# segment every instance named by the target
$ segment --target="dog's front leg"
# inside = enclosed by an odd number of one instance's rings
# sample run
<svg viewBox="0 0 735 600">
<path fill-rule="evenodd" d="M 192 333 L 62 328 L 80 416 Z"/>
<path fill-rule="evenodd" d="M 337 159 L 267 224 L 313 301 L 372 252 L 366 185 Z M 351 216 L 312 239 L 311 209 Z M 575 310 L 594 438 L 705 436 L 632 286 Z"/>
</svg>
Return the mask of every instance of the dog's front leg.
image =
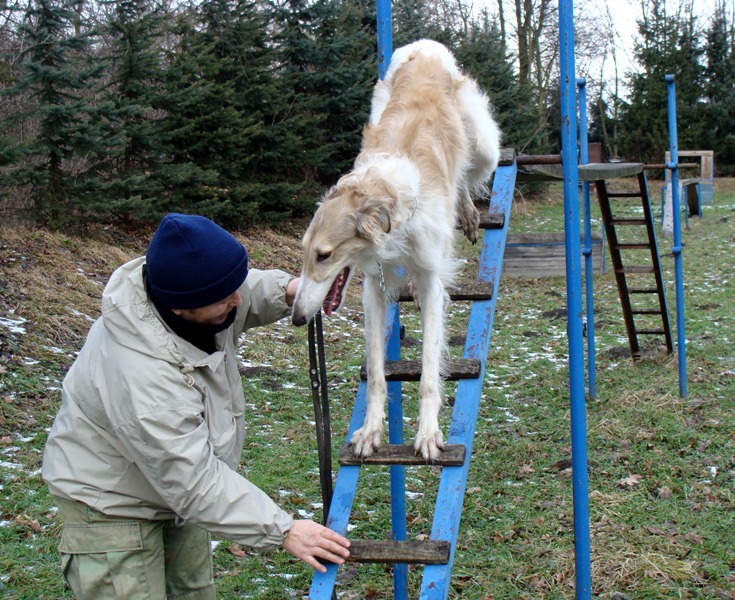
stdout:
<svg viewBox="0 0 735 600">
<path fill-rule="evenodd" d="M 363 426 L 354 433 L 351 439 L 355 456 L 364 458 L 371 456 L 380 445 L 384 430 L 385 406 L 387 399 L 387 386 L 385 378 L 385 324 L 387 303 L 385 293 L 381 291 L 379 282 L 376 277 L 365 275 L 363 300 L 367 363 L 367 382 L 366 413 Z"/>
<path fill-rule="evenodd" d="M 474 244 L 477 242 L 480 218 L 480 215 L 472 199 L 470 191 L 466 181 L 461 183 L 458 192 L 458 218 L 459 224 L 467 238 Z"/>
<path fill-rule="evenodd" d="M 416 279 L 420 283 L 417 290 L 421 307 L 421 315 L 423 336 L 422 347 L 422 370 L 419 387 L 419 413 L 418 430 L 413 449 L 428 461 L 437 459 L 443 446 L 443 436 L 438 423 L 438 417 L 442 402 L 442 363 L 445 346 L 445 336 L 444 313 L 448 298 L 445 289 L 437 274 L 431 273 Z"/>
</svg>

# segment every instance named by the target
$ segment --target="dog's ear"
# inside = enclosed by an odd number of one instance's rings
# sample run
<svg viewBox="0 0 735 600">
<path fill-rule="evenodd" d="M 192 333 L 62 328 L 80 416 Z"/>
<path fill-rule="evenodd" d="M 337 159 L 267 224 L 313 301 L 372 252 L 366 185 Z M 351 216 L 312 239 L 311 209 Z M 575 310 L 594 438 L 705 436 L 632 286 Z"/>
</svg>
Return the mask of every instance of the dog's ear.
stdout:
<svg viewBox="0 0 735 600">
<path fill-rule="evenodd" d="M 354 215 L 355 231 L 358 236 L 376 243 L 380 240 L 381 237 L 390 232 L 392 227 L 390 211 L 388 205 L 381 199 L 376 199 L 369 196 L 363 196 Z"/>
</svg>

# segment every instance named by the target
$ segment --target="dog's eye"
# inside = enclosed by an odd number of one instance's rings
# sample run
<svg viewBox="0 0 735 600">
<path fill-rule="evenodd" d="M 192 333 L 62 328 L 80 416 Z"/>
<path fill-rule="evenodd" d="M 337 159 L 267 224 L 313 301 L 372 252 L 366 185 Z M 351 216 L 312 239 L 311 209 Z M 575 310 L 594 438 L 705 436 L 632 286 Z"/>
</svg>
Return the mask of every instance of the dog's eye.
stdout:
<svg viewBox="0 0 735 600">
<path fill-rule="evenodd" d="M 331 252 L 321 252 L 317 254 L 317 262 L 322 262 L 326 260 L 331 256 Z"/>
</svg>

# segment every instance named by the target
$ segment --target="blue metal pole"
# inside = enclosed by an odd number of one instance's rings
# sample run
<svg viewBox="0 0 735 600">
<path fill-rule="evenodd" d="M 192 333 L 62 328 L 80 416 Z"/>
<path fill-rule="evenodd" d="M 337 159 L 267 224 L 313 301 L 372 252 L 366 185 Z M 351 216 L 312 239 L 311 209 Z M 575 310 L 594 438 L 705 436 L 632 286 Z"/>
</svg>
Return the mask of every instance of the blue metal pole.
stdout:
<svg viewBox="0 0 735 600">
<path fill-rule="evenodd" d="M 671 74 L 666 74 L 668 106 L 668 123 L 670 143 L 670 156 L 671 162 L 667 166 L 671 172 L 672 200 L 674 244 L 672 248 L 675 264 L 676 309 L 677 329 L 677 340 L 679 375 L 679 393 L 681 398 L 687 398 L 686 351 L 686 343 L 684 317 L 683 260 L 682 255 L 678 172 L 678 138 L 677 133 L 675 77 Z"/>
<path fill-rule="evenodd" d="M 590 188 L 590 182 L 584 180 L 582 184 L 584 215 L 584 243 L 583 254 L 585 258 L 585 290 L 587 329 L 588 392 L 589 397 L 593 400 L 596 396 L 595 346 L 593 280 L 594 268 L 592 256 Z M 580 127 L 580 164 L 589 164 L 587 111 L 586 96 L 586 82 L 584 78 L 577 79 Z"/>
<path fill-rule="evenodd" d="M 560 41 L 561 120 L 566 252 L 567 326 L 569 350 L 570 410 L 572 449 L 576 585 L 576 599 L 591 599 L 590 539 L 586 432 L 585 386 L 584 375 L 584 350 L 582 326 L 581 277 L 578 182 L 574 41 L 573 0 L 559 0 Z"/>
<path fill-rule="evenodd" d="M 405 486 L 405 471 L 402 465 L 390 466 L 392 540 L 407 540 Z M 391 0 L 377 0 L 378 71 L 381 80 L 385 77 L 392 55 L 392 25 Z M 401 382 L 389 382 L 388 387 L 388 406 L 389 444 L 402 444 L 404 439 L 403 432 L 402 388 Z M 406 600 L 408 596 L 408 564 L 393 564 L 394 598 L 398 600 Z M 399 310 L 392 312 L 394 320 L 391 335 L 387 343 L 387 359 L 392 360 L 400 359 L 400 319 Z"/>
<path fill-rule="evenodd" d="M 405 471 L 403 465 L 393 465 L 390 469 L 392 539 L 397 540 L 407 540 L 405 478 Z M 403 424 L 402 386 L 401 382 L 388 382 L 388 404 L 389 444 L 400 444 L 404 443 Z M 393 564 L 394 594 L 395 600 L 408 600 L 408 564 Z M 387 360 L 400 360 L 400 314 L 397 308 L 393 311 L 394 319 L 391 335 L 387 343 Z"/>
<path fill-rule="evenodd" d="M 392 53 L 392 23 L 391 0 L 377 0 L 377 14 L 378 70 L 379 78 L 383 79 L 388 68 Z"/>
</svg>

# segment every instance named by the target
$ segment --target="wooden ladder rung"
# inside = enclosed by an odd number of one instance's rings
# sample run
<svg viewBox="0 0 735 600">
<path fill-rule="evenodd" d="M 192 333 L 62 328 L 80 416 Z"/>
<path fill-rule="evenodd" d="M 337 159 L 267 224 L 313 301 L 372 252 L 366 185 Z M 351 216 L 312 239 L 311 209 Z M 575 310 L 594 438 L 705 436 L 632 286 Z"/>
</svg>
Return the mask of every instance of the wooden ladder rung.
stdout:
<svg viewBox="0 0 735 600">
<path fill-rule="evenodd" d="M 480 214 L 479 229 L 500 229 L 504 227 L 505 221 L 505 217 L 503 213 L 495 213 L 485 212 Z"/>
<path fill-rule="evenodd" d="M 659 309 L 634 309 L 630 312 L 633 314 L 644 315 L 658 315 L 662 314 L 661 310 Z"/>
<path fill-rule="evenodd" d="M 385 362 L 385 377 L 386 381 L 419 381 L 421 376 L 422 365 L 420 360 L 389 360 Z M 471 379 L 479 377 L 481 368 L 480 360 L 476 359 L 453 359 L 446 362 L 446 380 L 454 381 L 462 379 Z M 362 380 L 367 380 L 367 371 L 365 363 L 361 366 L 360 375 Z"/>
<path fill-rule="evenodd" d="M 646 218 L 613 218 L 610 222 L 614 225 L 621 225 L 625 226 L 632 225 L 646 225 L 647 223 Z"/>
<path fill-rule="evenodd" d="M 620 269 L 616 269 L 615 272 L 622 273 L 631 274 L 654 273 L 656 268 L 653 266 L 627 266 Z"/>
<path fill-rule="evenodd" d="M 498 166 L 507 166 L 511 165 L 515 162 L 516 158 L 516 153 L 514 148 L 504 148 L 500 150 Z"/>
<path fill-rule="evenodd" d="M 612 192 L 608 191 L 607 195 L 611 198 L 641 198 L 641 194 L 639 191 L 633 192 Z"/>
<path fill-rule="evenodd" d="M 464 464 L 466 457 L 466 448 L 464 444 L 445 444 L 442 451 L 437 459 L 427 462 L 421 455 L 417 454 L 412 444 L 394 444 L 382 445 L 370 457 L 362 458 L 355 456 L 351 445 L 345 444 L 340 448 L 338 461 L 340 465 L 424 465 L 428 464 L 442 466 L 460 466 Z"/>
<path fill-rule="evenodd" d="M 640 335 L 658 335 L 663 334 L 666 332 L 662 329 L 638 329 L 637 328 L 636 333 Z"/>
<path fill-rule="evenodd" d="M 628 294 L 659 294 L 659 290 L 656 288 L 628 288 Z"/>
<path fill-rule="evenodd" d="M 460 301 L 492 300 L 494 283 L 484 282 L 475 282 L 447 287 L 447 291 L 451 300 Z M 398 301 L 403 302 L 410 302 L 414 299 L 409 286 L 405 286 L 399 289 Z"/>
<path fill-rule="evenodd" d="M 448 564 L 450 554 L 450 542 L 439 540 L 411 541 L 356 541 L 350 540 L 350 557 L 346 560 L 350 562 L 371 563 L 384 563 L 393 564 L 397 563 L 412 564 Z"/>
<path fill-rule="evenodd" d="M 617 249 L 649 249 L 653 246 L 648 242 L 630 242 L 628 243 L 618 243 L 616 246 Z"/>
</svg>

